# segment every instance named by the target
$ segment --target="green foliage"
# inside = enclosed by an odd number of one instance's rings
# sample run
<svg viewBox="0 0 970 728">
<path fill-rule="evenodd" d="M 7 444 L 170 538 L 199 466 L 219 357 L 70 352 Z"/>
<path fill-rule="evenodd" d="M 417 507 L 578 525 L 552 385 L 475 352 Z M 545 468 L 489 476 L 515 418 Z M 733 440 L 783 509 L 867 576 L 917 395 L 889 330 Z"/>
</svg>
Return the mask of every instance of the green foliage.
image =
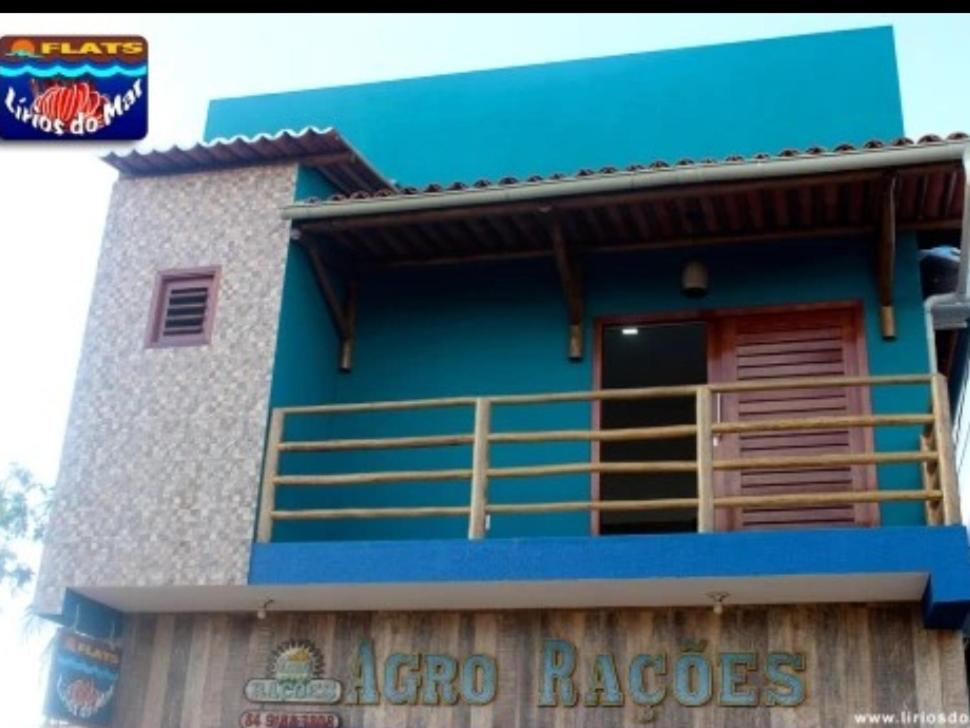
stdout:
<svg viewBox="0 0 970 728">
<path fill-rule="evenodd" d="M 15 591 L 24 587 L 33 579 L 34 571 L 23 559 L 21 553 L 24 544 L 42 540 L 49 512 L 50 488 L 37 480 L 29 470 L 12 463 L 0 480 L 0 586 L 10 588 Z"/>
</svg>

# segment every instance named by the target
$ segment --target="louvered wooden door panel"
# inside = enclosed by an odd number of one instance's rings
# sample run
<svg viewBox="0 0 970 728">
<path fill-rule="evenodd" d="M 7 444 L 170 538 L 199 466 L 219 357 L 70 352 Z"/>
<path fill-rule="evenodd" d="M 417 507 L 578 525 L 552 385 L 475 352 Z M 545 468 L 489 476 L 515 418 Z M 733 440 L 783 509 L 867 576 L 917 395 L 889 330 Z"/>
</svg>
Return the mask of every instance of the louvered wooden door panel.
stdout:
<svg viewBox="0 0 970 728">
<path fill-rule="evenodd" d="M 851 308 L 773 314 L 726 317 L 719 322 L 713 376 L 720 381 L 747 381 L 783 377 L 860 375 L 866 373 L 859 311 Z M 862 388 L 830 387 L 720 394 L 715 402 L 715 416 L 723 422 L 868 413 L 868 395 Z M 770 470 L 753 469 L 718 473 L 716 488 L 724 495 L 750 495 L 848 491 L 872 487 L 874 479 L 870 466 L 835 467 Z M 868 434 L 860 428 L 804 431 L 756 432 L 721 437 L 715 447 L 715 458 L 792 456 L 860 452 L 870 449 Z M 867 504 L 763 509 L 718 509 L 718 530 L 847 526 L 872 524 L 876 509 Z"/>
</svg>

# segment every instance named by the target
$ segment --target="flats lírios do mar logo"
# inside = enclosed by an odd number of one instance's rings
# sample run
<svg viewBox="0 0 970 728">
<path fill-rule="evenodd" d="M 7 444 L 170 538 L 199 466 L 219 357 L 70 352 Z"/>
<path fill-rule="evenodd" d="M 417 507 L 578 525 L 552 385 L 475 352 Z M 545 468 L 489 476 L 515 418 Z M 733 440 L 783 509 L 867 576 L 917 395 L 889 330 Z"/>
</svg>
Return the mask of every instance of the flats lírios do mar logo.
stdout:
<svg viewBox="0 0 970 728">
<path fill-rule="evenodd" d="M 141 36 L 23 36 L 7 35 L 0 38 L 0 138 L 7 140 L 33 140 L 56 141 L 79 140 L 136 140 L 147 135 L 148 42 Z"/>
</svg>

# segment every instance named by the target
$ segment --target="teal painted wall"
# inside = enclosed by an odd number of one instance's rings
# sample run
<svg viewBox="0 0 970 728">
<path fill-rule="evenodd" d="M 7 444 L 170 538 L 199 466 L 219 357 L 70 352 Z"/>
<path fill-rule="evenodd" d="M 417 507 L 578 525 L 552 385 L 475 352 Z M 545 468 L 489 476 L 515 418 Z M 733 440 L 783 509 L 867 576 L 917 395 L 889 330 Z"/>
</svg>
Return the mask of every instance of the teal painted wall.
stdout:
<svg viewBox="0 0 970 728">
<path fill-rule="evenodd" d="M 290 244 L 284 274 L 283 291 L 270 399 L 272 406 L 280 406 L 329 401 L 334 395 L 334 380 L 328 367 L 326 376 L 320 377 L 320 363 L 336 361 L 338 351 L 327 308 L 318 291 L 308 256 L 299 245 Z M 295 197 L 324 196 L 332 193 L 332 187 L 315 171 L 300 166 L 297 173 Z"/>
<path fill-rule="evenodd" d="M 547 173 L 663 159 L 722 157 L 732 154 L 775 153 L 787 147 L 825 146 L 897 136 L 903 129 L 892 30 L 885 27 L 657 52 L 211 101 L 205 131 L 206 139 L 314 126 L 333 126 L 387 176 L 406 184 Z M 325 45 L 321 45 L 321 62 L 329 62 Z"/>
<path fill-rule="evenodd" d="M 593 383 L 591 355 L 576 363 L 566 358 L 564 307 L 551 261 L 518 262 L 459 269 L 397 271 L 365 279 L 361 291 L 354 371 L 338 375 L 334 346 L 315 348 L 329 359 L 301 362 L 321 380 L 332 381 L 333 393 L 329 401 L 344 402 L 457 395 L 590 389 Z M 587 342 L 592 345 L 593 317 L 626 313 L 655 313 L 698 307 L 698 301 L 685 299 L 679 291 L 679 273 L 688 256 L 703 258 L 710 268 L 711 290 L 699 307 L 717 308 L 849 300 L 864 301 L 869 369 L 876 374 L 925 371 L 927 362 L 913 237 L 900 240 L 897 283 L 898 339 L 889 342 L 880 337 L 869 247 L 857 240 L 765 243 L 693 253 L 673 252 L 599 257 L 588 260 Z M 468 500 L 467 482 L 279 489 L 279 508 L 426 505 L 464 505 Z M 364 437 L 471 432 L 471 410 L 465 408 L 415 412 L 347 415 L 304 419 L 290 437 Z M 422 450 L 285 456 L 282 466 L 287 473 L 467 467 L 471 459 L 468 446 Z M 275 531 L 279 540 L 464 537 L 466 521 L 457 518 L 284 524 Z M 579 475 L 533 479 L 493 480 L 490 494 L 495 503 L 585 499 L 589 493 L 589 479 Z M 586 428 L 591 424 L 588 404 L 562 404 L 496 409 L 495 430 Z M 587 534 L 588 518 L 582 514 L 494 517 L 489 537 Z M 500 445 L 492 450 L 496 466 L 588 460 L 588 444 Z M 923 411 L 929 394 L 923 386 L 874 391 L 874 409 L 878 412 Z M 910 488 L 919 485 L 915 466 L 882 467 L 878 475 L 881 488 Z M 895 504 L 882 507 L 883 522 L 888 525 L 921 523 L 921 505 Z M 879 430 L 878 449 L 917 448 L 916 430 Z M 330 328 L 316 328 L 317 335 L 332 340 Z"/>
<path fill-rule="evenodd" d="M 549 172 L 664 158 L 721 156 L 900 135 L 903 129 L 891 29 L 873 29 L 218 101 L 210 104 L 206 138 L 333 125 L 383 172 L 405 184 Z M 579 363 L 567 360 L 564 305 L 550 260 L 368 274 L 361 282 L 357 342 L 352 373 L 337 373 L 337 343 L 304 254 L 293 245 L 287 267 L 271 401 L 273 405 L 583 389 L 592 386 L 591 355 Z M 897 270 L 898 340 L 889 343 L 880 339 L 869 249 L 857 241 L 787 242 L 696 251 L 711 267 L 711 292 L 700 304 L 710 308 L 857 299 L 865 303 L 870 370 L 875 373 L 923 371 L 927 365 L 914 240 L 908 236 L 899 243 Z M 661 252 L 591 258 L 587 276 L 587 342 L 591 347 L 594 316 L 671 311 L 699 304 L 681 297 L 678 277 L 687 253 Z M 335 488 L 283 487 L 278 492 L 278 508 L 467 504 L 466 482 Z M 466 409 L 414 413 L 306 418 L 291 425 L 287 437 L 362 437 L 471 431 L 471 411 Z M 465 519 L 439 519 L 287 523 L 276 526 L 276 540 L 465 537 Z M 469 447 L 430 450 L 285 456 L 281 467 L 288 473 L 469 466 Z M 587 499 L 588 477 L 493 481 L 491 497 L 497 502 Z M 589 405 L 572 404 L 497 410 L 496 430 L 589 427 Z M 494 517 L 489 537 L 587 534 L 586 514 Z M 498 465 L 587 460 L 588 444 L 496 447 L 492 460 Z M 923 410 L 927 392 L 915 389 L 874 393 L 875 411 Z M 894 466 L 879 470 L 881 488 L 911 487 L 918 476 L 914 467 Z M 912 429 L 878 432 L 879 448 L 910 449 L 917 440 Z M 884 524 L 919 523 L 920 506 L 885 505 Z M 325 197 L 330 191 L 319 177 L 303 171 L 295 195 Z"/>
</svg>

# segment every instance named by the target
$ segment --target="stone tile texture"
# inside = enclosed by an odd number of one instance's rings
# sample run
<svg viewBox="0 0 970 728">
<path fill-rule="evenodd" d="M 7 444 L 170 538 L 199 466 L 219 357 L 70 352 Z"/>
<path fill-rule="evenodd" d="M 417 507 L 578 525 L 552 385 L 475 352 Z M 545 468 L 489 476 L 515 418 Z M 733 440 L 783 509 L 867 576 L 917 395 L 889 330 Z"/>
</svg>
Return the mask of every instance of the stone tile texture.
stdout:
<svg viewBox="0 0 970 728">
<path fill-rule="evenodd" d="M 64 444 L 51 521 L 34 600 L 41 613 L 59 613 L 64 589 L 91 586 L 237 585 L 246 583 L 256 512 L 265 425 L 288 238 L 288 224 L 280 219 L 279 208 L 293 199 L 295 166 L 284 164 L 203 173 L 118 179 L 112 194 Z M 205 346 L 156 349 L 145 348 L 155 276 L 159 270 L 221 265 L 221 275 L 211 343 Z"/>
</svg>

